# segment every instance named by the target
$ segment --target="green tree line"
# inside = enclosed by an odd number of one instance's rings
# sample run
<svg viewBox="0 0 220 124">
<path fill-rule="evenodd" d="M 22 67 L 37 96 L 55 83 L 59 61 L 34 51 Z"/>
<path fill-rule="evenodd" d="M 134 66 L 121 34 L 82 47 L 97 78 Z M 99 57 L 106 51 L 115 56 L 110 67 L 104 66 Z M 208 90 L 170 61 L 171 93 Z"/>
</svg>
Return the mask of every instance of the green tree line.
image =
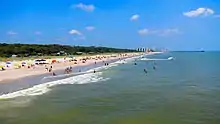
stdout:
<svg viewBox="0 0 220 124">
<path fill-rule="evenodd" d="M 0 57 L 11 57 L 12 55 L 16 55 L 22 57 L 34 56 L 41 55 L 49 56 L 58 55 L 58 53 L 64 54 L 65 53 L 68 55 L 75 55 L 81 53 L 111 53 L 128 52 L 136 52 L 136 50 L 128 49 L 111 48 L 105 47 L 99 47 L 91 46 L 87 47 L 83 46 L 74 46 L 66 45 L 50 44 L 46 45 L 34 44 L 14 44 L 0 43 Z"/>
</svg>

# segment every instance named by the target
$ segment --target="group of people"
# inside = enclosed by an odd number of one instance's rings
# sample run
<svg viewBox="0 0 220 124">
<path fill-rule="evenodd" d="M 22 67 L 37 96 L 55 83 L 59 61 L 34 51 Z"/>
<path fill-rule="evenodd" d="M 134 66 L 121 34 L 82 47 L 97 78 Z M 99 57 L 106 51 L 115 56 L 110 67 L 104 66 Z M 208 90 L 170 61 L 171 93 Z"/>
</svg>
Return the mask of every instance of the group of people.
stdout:
<svg viewBox="0 0 220 124">
<path fill-rule="evenodd" d="M 46 71 L 51 72 L 52 72 L 53 65 L 52 67 L 52 64 L 49 68 L 46 64 L 45 67 Z"/>
<path fill-rule="evenodd" d="M 155 62 L 153 62 L 153 67 L 152 66 L 153 70 L 156 70 L 156 63 Z M 144 69 L 144 72 L 147 74 L 148 72 L 147 69 Z M 135 62 L 134 65 L 137 65 L 137 63 Z M 135 60 L 136 61 L 136 60 Z"/>
<path fill-rule="evenodd" d="M 52 71 L 53 67 L 52 64 L 49 68 L 46 64 L 45 66 L 45 70 L 51 73 L 52 72 L 52 75 L 55 76 L 56 76 L 55 72 L 53 72 Z"/>
<path fill-rule="evenodd" d="M 156 70 L 156 63 L 154 61 L 153 66 L 153 70 Z M 144 69 L 144 71 L 147 75 L 148 72 L 147 69 Z"/>
<path fill-rule="evenodd" d="M 64 71 L 65 74 L 68 74 L 72 72 L 72 67 L 70 66 L 71 67 L 67 67 Z"/>
</svg>

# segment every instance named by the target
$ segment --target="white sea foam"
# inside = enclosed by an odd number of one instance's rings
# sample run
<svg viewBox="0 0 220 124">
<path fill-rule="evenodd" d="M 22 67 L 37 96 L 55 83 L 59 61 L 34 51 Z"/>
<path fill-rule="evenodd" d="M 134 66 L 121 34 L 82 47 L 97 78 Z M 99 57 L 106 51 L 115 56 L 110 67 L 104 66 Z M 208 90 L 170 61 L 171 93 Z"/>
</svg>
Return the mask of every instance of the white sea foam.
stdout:
<svg viewBox="0 0 220 124">
<path fill-rule="evenodd" d="M 0 96 L 0 99 L 4 99 L 13 98 L 21 96 L 32 96 L 41 95 L 51 90 L 51 87 L 58 85 L 65 84 L 84 84 L 93 82 L 104 81 L 109 79 L 107 78 L 105 79 L 99 75 L 102 75 L 102 72 L 98 72 L 96 73 L 90 73 L 82 75 L 80 75 L 64 79 L 56 81 L 54 81 L 37 85 L 34 86 L 30 88 L 18 91 L 12 93 L 4 94 Z"/>
<path fill-rule="evenodd" d="M 166 59 L 160 59 L 152 58 L 154 59 L 148 58 L 143 58 L 140 60 L 148 61 L 152 61 L 156 60 L 154 61 L 167 60 L 173 60 L 175 58 L 172 57 L 170 57 Z"/>
<path fill-rule="evenodd" d="M 128 58 L 124 60 L 120 60 L 113 63 L 111 63 L 107 66 L 103 66 L 91 69 L 85 72 L 79 73 L 79 75 L 75 76 L 70 74 L 68 75 L 63 75 L 52 77 L 46 77 L 43 79 L 50 78 L 57 78 L 65 76 L 74 76 L 65 79 L 49 82 L 33 86 L 33 87 L 26 89 L 18 91 L 12 93 L 4 94 L 0 96 L 0 99 L 8 99 L 23 96 L 34 96 L 41 95 L 45 93 L 46 93 L 52 89 L 50 88 L 57 85 L 68 84 L 84 84 L 93 82 L 104 81 L 108 80 L 110 78 L 105 78 L 101 77 L 102 74 L 103 73 L 98 70 L 107 69 L 114 66 L 118 66 L 121 62 L 126 63 L 129 61 L 133 60 L 140 57 L 131 57 L 133 58 Z M 90 73 L 94 71 L 94 70 L 99 71 L 96 73 Z"/>
</svg>

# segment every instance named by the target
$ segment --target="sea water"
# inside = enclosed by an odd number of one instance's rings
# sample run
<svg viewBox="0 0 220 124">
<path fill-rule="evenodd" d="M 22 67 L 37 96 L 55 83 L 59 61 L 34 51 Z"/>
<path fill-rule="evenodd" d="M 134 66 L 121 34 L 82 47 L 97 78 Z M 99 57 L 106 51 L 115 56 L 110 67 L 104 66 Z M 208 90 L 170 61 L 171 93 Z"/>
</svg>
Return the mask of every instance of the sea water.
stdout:
<svg viewBox="0 0 220 124">
<path fill-rule="evenodd" d="M 220 124 L 220 118 L 220 52 L 173 52 L 147 56 L 143 58 L 134 58 L 129 60 L 117 62 L 108 67 L 103 67 L 97 68 L 98 72 L 75 76 L 61 80 L 46 83 L 13 93 L 1 96 L 0 105 L 0 124 L 46 124 L 50 123 L 57 124 L 149 124 Z M 167 58 L 173 57 L 172 60 Z M 147 70 L 147 73 L 143 70 Z"/>
</svg>

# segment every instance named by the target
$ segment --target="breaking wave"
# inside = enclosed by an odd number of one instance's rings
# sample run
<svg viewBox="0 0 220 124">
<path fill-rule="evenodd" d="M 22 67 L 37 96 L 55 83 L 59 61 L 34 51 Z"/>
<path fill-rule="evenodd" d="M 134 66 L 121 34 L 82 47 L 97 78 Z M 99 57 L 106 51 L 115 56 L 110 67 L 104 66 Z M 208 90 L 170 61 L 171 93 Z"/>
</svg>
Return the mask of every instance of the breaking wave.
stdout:
<svg viewBox="0 0 220 124">
<path fill-rule="evenodd" d="M 159 60 L 157 61 L 162 60 L 173 60 L 175 58 L 172 57 L 170 57 L 166 59 L 160 59 L 152 58 L 154 59 L 148 58 L 143 58 L 140 60 L 149 61 L 154 61 L 155 59 L 155 61 Z"/>
<path fill-rule="evenodd" d="M 1 99 L 7 99 L 24 96 L 34 96 L 41 95 L 50 91 L 53 86 L 61 85 L 66 84 L 85 84 L 94 82 L 105 81 L 109 79 L 110 78 L 104 78 L 101 76 L 103 72 L 101 72 L 102 69 L 106 69 L 110 68 L 114 66 L 118 66 L 119 64 L 123 62 L 126 63 L 129 61 L 133 60 L 139 57 L 131 57 L 133 58 L 128 58 L 123 60 L 117 61 L 113 63 L 110 63 L 109 66 L 103 66 L 88 70 L 89 71 L 84 72 L 68 74 L 65 75 L 51 76 L 43 78 L 42 80 L 51 79 L 49 78 L 57 79 L 61 78 L 66 77 L 65 79 L 58 80 L 40 84 L 38 85 L 33 86 L 33 87 L 18 91 L 6 94 L 1 95 L 0 98 Z M 93 73 L 94 70 L 98 71 L 95 73 Z"/>
</svg>

